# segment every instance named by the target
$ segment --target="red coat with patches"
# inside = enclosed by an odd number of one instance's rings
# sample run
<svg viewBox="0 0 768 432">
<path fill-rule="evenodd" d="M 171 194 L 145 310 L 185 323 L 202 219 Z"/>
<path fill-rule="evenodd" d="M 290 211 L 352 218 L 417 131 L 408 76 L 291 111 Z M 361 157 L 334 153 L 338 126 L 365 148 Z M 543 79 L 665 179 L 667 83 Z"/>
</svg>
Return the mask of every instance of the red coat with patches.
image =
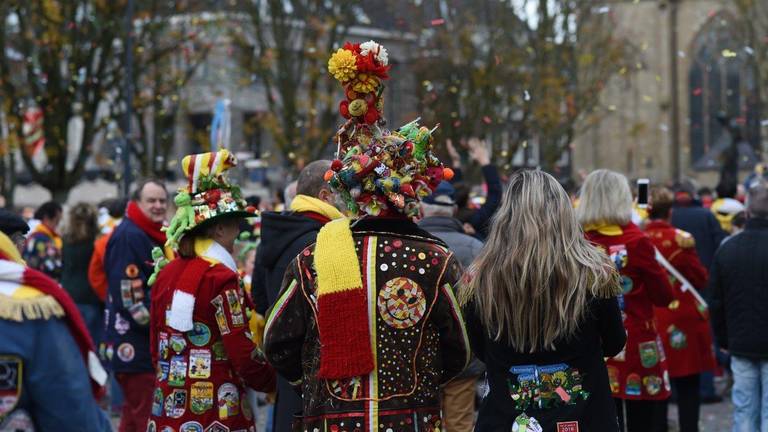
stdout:
<svg viewBox="0 0 768 432">
<path fill-rule="evenodd" d="M 673 299 L 672 290 L 665 271 L 656 261 L 654 247 L 649 238 L 633 223 L 620 227 L 620 235 L 608 235 L 595 231 L 588 231 L 585 236 L 608 254 L 621 274 L 623 295 L 618 298 L 627 335 L 627 341 L 624 351 L 614 357 L 607 360 L 607 365 L 612 394 L 614 398 L 633 400 L 664 400 L 670 396 L 670 388 L 667 363 L 662 343 L 657 332 L 654 319 L 654 306 L 667 306 Z"/>
<path fill-rule="evenodd" d="M 708 311 L 704 305 L 699 303 L 691 292 L 683 292 L 681 283 L 670 275 L 674 290 L 674 300 L 665 307 L 654 308 L 658 330 L 661 336 L 668 359 L 670 376 L 676 378 L 699 373 L 716 368 Z M 698 258 L 693 237 L 687 232 L 677 229 L 665 221 L 653 220 L 646 225 L 646 232 L 656 247 L 672 266 L 697 289 L 706 288 L 708 273 Z"/>
<path fill-rule="evenodd" d="M 153 392 L 153 407 L 148 430 L 161 431 L 166 425 L 177 431 L 184 430 L 253 430 L 254 423 L 245 393 L 246 386 L 262 391 L 272 391 L 275 383 L 275 374 L 250 338 L 246 309 L 252 306 L 245 296 L 237 274 L 222 264 L 212 265 L 201 258 L 187 259 L 177 258 L 160 271 L 156 284 L 152 288 L 151 329 L 151 352 L 157 375 Z M 171 306 L 175 289 L 189 284 L 196 285 L 193 317 L 194 329 L 187 332 L 180 332 L 167 325 L 166 316 Z"/>
</svg>

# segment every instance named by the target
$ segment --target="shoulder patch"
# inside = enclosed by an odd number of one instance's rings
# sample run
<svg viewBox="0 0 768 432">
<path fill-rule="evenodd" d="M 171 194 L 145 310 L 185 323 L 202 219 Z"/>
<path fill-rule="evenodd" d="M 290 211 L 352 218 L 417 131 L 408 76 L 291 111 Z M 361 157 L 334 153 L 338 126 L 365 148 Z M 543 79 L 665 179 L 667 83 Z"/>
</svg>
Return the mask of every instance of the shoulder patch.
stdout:
<svg viewBox="0 0 768 432">
<path fill-rule="evenodd" d="M 19 356 L 5 355 L 0 355 L 0 423 L 16 408 L 20 398 L 22 386 L 23 361 Z"/>
<path fill-rule="evenodd" d="M 695 240 L 693 236 L 689 233 L 682 230 L 676 229 L 675 232 L 675 240 L 679 247 L 684 248 L 691 248 L 695 247 Z"/>
</svg>

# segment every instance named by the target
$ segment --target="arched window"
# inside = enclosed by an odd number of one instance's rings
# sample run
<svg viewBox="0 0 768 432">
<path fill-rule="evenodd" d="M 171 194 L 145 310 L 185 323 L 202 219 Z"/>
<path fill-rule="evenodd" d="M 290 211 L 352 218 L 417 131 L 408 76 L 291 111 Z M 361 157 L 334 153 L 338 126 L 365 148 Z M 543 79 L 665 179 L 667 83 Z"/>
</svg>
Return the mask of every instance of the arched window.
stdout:
<svg viewBox="0 0 768 432">
<path fill-rule="evenodd" d="M 746 169 L 756 161 L 756 153 L 760 146 L 760 131 L 759 108 L 755 72 L 751 50 L 740 42 L 733 29 L 735 25 L 729 15 L 723 13 L 713 16 L 702 29 L 693 43 L 691 65 L 689 72 L 689 107 L 691 157 L 690 162 L 696 169 L 719 169 L 721 155 L 731 142 L 730 137 L 718 116 L 725 115 L 740 129 L 744 140 L 739 149 L 741 166 Z"/>
</svg>

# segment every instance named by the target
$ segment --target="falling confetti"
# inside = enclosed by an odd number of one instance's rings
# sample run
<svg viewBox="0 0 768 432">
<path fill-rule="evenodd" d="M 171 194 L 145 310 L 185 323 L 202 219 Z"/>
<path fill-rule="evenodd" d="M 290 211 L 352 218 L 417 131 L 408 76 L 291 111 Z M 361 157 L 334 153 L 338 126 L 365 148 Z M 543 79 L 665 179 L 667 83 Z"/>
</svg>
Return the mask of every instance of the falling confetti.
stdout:
<svg viewBox="0 0 768 432">
<path fill-rule="evenodd" d="M 524 94 L 524 99 L 525 101 L 529 101 L 531 100 L 531 96 L 527 89 L 526 91 L 525 89 Z"/>
<path fill-rule="evenodd" d="M 437 18 L 439 19 L 435 19 L 431 20 L 431 25 L 434 26 L 440 26 L 444 24 L 445 23 L 445 19 L 441 18 Z"/>
</svg>

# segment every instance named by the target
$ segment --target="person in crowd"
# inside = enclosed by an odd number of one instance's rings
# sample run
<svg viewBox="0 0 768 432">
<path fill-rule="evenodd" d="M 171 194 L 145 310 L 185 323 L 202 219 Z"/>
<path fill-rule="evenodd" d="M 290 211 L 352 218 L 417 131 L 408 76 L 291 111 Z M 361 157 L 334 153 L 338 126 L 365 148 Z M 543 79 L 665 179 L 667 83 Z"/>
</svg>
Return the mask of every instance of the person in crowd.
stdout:
<svg viewBox="0 0 768 432">
<path fill-rule="evenodd" d="M 691 234 L 695 239 L 697 254 L 704 267 L 709 269 L 715 252 L 727 235 L 714 215 L 709 209 L 702 207 L 700 199 L 697 195 L 694 183 L 689 179 L 679 184 L 675 189 L 675 206 L 673 207 L 671 223 L 675 227 Z M 722 397 L 716 393 L 714 382 L 714 374 L 710 371 L 703 371 L 700 378 L 701 403 L 717 403 L 722 401 Z M 702 294 L 705 299 L 710 298 L 710 294 L 706 289 Z"/>
<path fill-rule="evenodd" d="M 617 418 L 604 357 L 619 354 L 626 339 L 617 297 L 620 292 L 618 276 L 607 256 L 585 239 L 573 211 L 568 195 L 553 177 L 541 171 L 523 170 L 512 176 L 492 223 L 488 240 L 469 272 L 468 279 L 460 293 L 473 352 L 486 363 L 488 387 L 478 415 L 476 431 L 618 431 Z"/>
<path fill-rule="evenodd" d="M 499 205 L 502 192 L 501 180 L 496 165 L 491 162 L 487 143 L 483 140 L 472 138 L 467 141 L 467 146 L 469 153 L 470 159 L 480 165 L 487 190 L 485 201 L 479 209 L 470 209 L 470 188 L 463 181 L 461 166 L 462 166 L 461 157 L 450 140 L 446 140 L 446 146 L 452 162 L 454 173 L 453 182 L 456 189 L 456 200 L 458 208 L 456 216 L 465 226 L 465 230 L 468 234 L 473 235 L 482 240 L 487 236 L 490 220 Z"/>
<path fill-rule="evenodd" d="M 0 313 L 0 405 L 0 431 L 25 431 L 29 430 L 74 432 L 81 431 L 107 432 L 112 430 L 109 418 L 99 407 L 96 398 L 101 396 L 107 376 L 94 352 L 94 345 L 75 304 L 66 292 L 53 280 L 41 272 L 25 266 L 18 247 L 8 236 L 21 231 L 21 225 L 26 223 L 20 217 L 4 213 L 0 219 Z"/>
<path fill-rule="evenodd" d="M 705 186 L 698 189 L 697 193 L 702 206 L 703 207 L 709 209 L 714 201 L 713 192 L 711 188 Z"/>
<path fill-rule="evenodd" d="M 744 231 L 725 242 L 717 251 L 710 269 L 709 290 L 712 295 L 710 305 L 715 334 L 719 347 L 731 355 L 731 369 L 734 381 L 732 391 L 734 431 L 740 432 L 768 430 L 768 403 L 765 398 L 768 393 L 768 332 L 764 331 L 768 326 L 768 299 L 765 288 L 768 283 L 768 276 L 764 270 L 768 257 L 768 188 L 764 181 L 759 181 L 748 190 L 747 211 L 748 219 Z"/>
<path fill-rule="evenodd" d="M 268 212 L 262 213 L 261 242 L 257 252 L 253 275 L 251 279 L 252 290 L 257 310 L 263 316 L 277 299 L 282 280 L 288 266 L 301 251 L 315 242 L 319 230 L 329 221 L 343 217 L 342 213 L 337 209 L 334 195 L 324 178 L 325 173 L 330 169 L 331 161 L 319 160 L 310 163 L 300 172 L 296 188 L 297 196 L 291 201 L 290 211 L 279 213 Z M 301 411 L 301 399 L 286 379 L 278 375 L 277 395 L 274 411 L 274 431 L 281 432 L 290 430 L 294 414 Z"/>
<path fill-rule="evenodd" d="M 700 372 L 714 370 L 716 365 L 707 304 L 696 293 L 704 290 L 707 284 L 707 271 L 701 263 L 696 252 L 694 238 L 687 232 L 674 228 L 670 222 L 674 196 L 669 189 L 662 187 L 653 187 L 650 196 L 649 218 L 644 230 L 668 265 L 685 279 L 680 279 L 668 269 L 669 279 L 673 280 L 674 298 L 667 306 L 654 308 L 656 324 L 664 346 L 672 385 L 676 394 L 680 432 L 695 432 L 699 431 L 700 387 Z M 667 409 L 660 410 L 657 431 L 667 431 Z"/>
<path fill-rule="evenodd" d="M 465 233 L 461 222 L 454 218 L 457 211 L 457 206 L 454 198 L 455 190 L 450 182 L 443 181 L 438 186 L 434 193 L 424 199 L 421 205 L 423 218 L 418 222 L 419 227 L 445 242 L 465 269 L 469 267 L 484 244 L 476 238 Z M 478 379 L 484 372 L 483 363 L 474 358 L 468 368 L 459 376 L 443 387 L 442 401 L 444 430 L 449 432 L 460 431 L 471 431 L 474 425 L 475 413 L 476 385 Z"/>
<path fill-rule="evenodd" d="M 613 171 L 602 169 L 593 172 L 587 177 L 582 187 L 581 197 L 576 213 L 588 239 L 600 247 L 610 258 L 621 275 L 621 293 L 619 303 L 625 328 L 627 332 L 627 341 L 625 349 L 610 358 L 607 364 L 609 383 L 616 404 L 622 431 L 647 431 L 653 429 L 654 417 L 663 407 L 663 401 L 669 398 L 671 389 L 667 364 L 659 334 L 654 323 L 653 306 L 666 307 L 675 299 L 666 272 L 656 260 L 653 243 L 631 220 L 633 207 L 631 191 L 626 177 Z"/>
<path fill-rule="evenodd" d="M 19 253 L 23 253 L 26 242 L 26 235 L 29 231 L 29 226 L 20 216 L 13 212 L 6 209 L 0 209 L 0 228 L 9 238 L 19 251 Z"/>
<path fill-rule="evenodd" d="M 168 238 L 166 246 L 178 251 L 178 257 L 167 263 L 160 248 L 155 249 L 155 265 L 159 272 L 151 291 L 150 343 L 153 363 L 157 372 L 154 382 L 154 391 L 149 395 L 151 415 L 147 430 L 203 431 L 253 430 L 253 414 L 247 400 L 244 385 L 260 391 L 268 392 L 274 390 L 275 374 L 252 339 L 249 318 L 253 315 L 252 305 L 244 291 L 232 253 L 242 218 L 251 217 L 255 209 L 246 206 L 238 187 L 229 183 L 225 172 L 236 165 L 235 157 L 226 149 L 217 152 L 186 156 L 182 161 L 183 171 L 188 180 L 173 202 L 179 206 L 166 232 Z"/>
<path fill-rule="evenodd" d="M 440 386 L 459 374 L 469 362 L 471 356 L 462 315 L 453 291 L 460 278 L 461 266 L 443 242 L 422 230 L 411 220 L 419 214 L 419 201 L 452 175 L 433 154 L 431 131 L 414 121 L 391 133 L 380 128 L 382 104 L 378 79 L 351 100 L 341 102 L 342 114 L 349 119 L 337 132 L 338 153 L 325 177 L 353 215 L 361 216 L 352 226 L 348 218 L 333 219 L 320 229 L 316 243 L 303 250 L 290 264 L 283 280 L 281 294 L 268 313 L 263 349 L 268 360 L 283 377 L 302 388 L 303 413 L 296 421 L 301 430 L 395 430 L 402 431 L 441 430 Z M 372 41 L 361 44 L 347 44 L 331 57 L 328 70 L 343 83 L 370 70 L 386 74 L 386 49 Z M 362 49 L 370 53 L 364 63 Z M 362 65 L 352 72 L 348 65 Z"/>
<path fill-rule="evenodd" d="M 734 217 L 739 213 L 744 211 L 745 208 L 743 204 L 735 198 L 738 192 L 738 184 L 731 182 L 721 182 L 716 188 L 718 199 L 713 202 L 710 208 L 718 221 L 721 227 L 726 233 L 731 234 L 733 230 L 732 222 Z"/>
<path fill-rule="evenodd" d="M 166 214 L 168 194 L 164 185 L 160 180 L 148 179 L 139 182 L 126 209 L 125 218 L 112 233 L 107 244 L 104 260 L 104 266 L 108 282 L 104 341 L 100 350 L 119 384 L 125 401 L 121 417 L 119 432 L 145 431 L 152 407 L 151 396 L 155 375 L 150 355 L 149 339 L 150 301 L 146 282 L 152 272 L 152 248 L 166 244 L 166 236 L 162 229 Z"/>
<path fill-rule="evenodd" d="M 73 206 L 70 210 L 63 242 L 62 259 L 63 268 L 61 278 L 61 284 L 70 295 L 77 305 L 95 344 L 100 344 L 102 339 L 104 304 L 91 287 L 88 278 L 88 270 L 94 247 L 94 242 L 99 232 L 97 214 L 96 210 L 91 204 L 81 202 Z"/>
<path fill-rule="evenodd" d="M 62 267 L 61 252 L 63 244 L 62 239 L 57 232 L 57 228 L 61 221 L 63 211 L 61 205 L 53 201 L 44 203 L 35 211 L 34 218 L 39 220 L 27 238 L 23 258 L 30 267 L 41 271 L 58 281 L 61 276 Z"/>
<path fill-rule="evenodd" d="M 697 187 L 688 179 L 675 187 L 675 204 L 672 211 L 671 223 L 675 227 L 691 234 L 695 238 L 697 254 L 705 268 L 709 268 L 715 251 L 727 234 L 721 227 L 717 219 L 711 211 L 701 206 L 700 199 L 695 192 Z"/>
<path fill-rule="evenodd" d="M 104 265 L 104 257 L 106 252 L 106 248 L 111 234 L 123 219 L 128 199 L 110 199 L 100 204 L 99 211 L 99 224 L 101 235 L 94 241 L 93 250 L 88 270 L 88 280 L 94 292 L 103 303 L 105 301 L 108 288 L 108 282 Z"/>
</svg>

